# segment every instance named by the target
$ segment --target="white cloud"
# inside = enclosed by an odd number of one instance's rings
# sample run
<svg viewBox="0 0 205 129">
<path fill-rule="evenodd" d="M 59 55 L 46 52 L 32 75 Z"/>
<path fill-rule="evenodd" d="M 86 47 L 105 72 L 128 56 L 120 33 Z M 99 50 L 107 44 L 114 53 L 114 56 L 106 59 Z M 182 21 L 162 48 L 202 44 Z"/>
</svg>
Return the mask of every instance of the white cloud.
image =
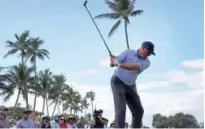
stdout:
<svg viewBox="0 0 205 129">
<path fill-rule="evenodd" d="M 107 58 L 99 61 L 99 65 L 103 67 L 108 67 L 106 68 L 110 67 L 109 64 L 110 63 L 109 58 Z"/>
<path fill-rule="evenodd" d="M 188 60 L 181 63 L 181 66 L 189 68 L 200 69 L 204 69 L 204 59 L 198 59 L 194 60 Z"/>
<path fill-rule="evenodd" d="M 101 67 L 110 68 L 110 67 L 109 63 L 110 65 L 110 61 L 109 57 L 106 58 L 98 61 L 98 63 Z M 118 51 L 117 53 L 114 53 L 112 54 L 116 56 L 120 54 Z"/>
<path fill-rule="evenodd" d="M 67 77 L 73 77 L 80 76 L 93 75 L 97 73 L 97 70 L 95 69 L 88 69 L 88 70 L 77 72 L 72 73 L 68 74 L 67 73 Z"/>
</svg>

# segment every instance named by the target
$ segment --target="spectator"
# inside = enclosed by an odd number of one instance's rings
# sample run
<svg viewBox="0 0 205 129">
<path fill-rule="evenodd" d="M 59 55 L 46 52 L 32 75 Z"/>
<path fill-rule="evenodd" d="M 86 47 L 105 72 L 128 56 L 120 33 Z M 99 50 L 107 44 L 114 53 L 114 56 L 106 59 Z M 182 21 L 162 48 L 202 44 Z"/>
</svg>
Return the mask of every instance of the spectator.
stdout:
<svg viewBox="0 0 205 129">
<path fill-rule="evenodd" d="M 64 117 L 61 117 L 59 124 L 59 128 L 67 128 L 67 126 L 66 121 Z"/>
<path fill-rule="evenodd" d="M 57 123 L 59 123 L 60 115 L 57 116 L 56 117 L 55 115 L 54 120 L 51 121 L 51 128 L 59 128 L 59 124 Z"/>
<path fill-rule="evenodd" d="M 103 111 L 101 110 L 97 111 L 96 109 L 94 112 L 93 119 L 91 123 L 91 128 L 104 128 L 104 125 L 107 125 L 107 122 L 107 121 L 109 121 L 102 117 L 102 115 Z"/>
<path fill-rule="evenodd" d="M 5 118 L 5 114 L 1 109 L 0 111 L 0 128 L 9 128 L 10 126 L 8 121 L 7 120 L 6 118 L 5 120 L 6 116 Z"/>
<path fill-rule="evenodd" d="M 77 123 L 77 127 L 80 128 L 85 128 L 85 125 L 89 122 L 83 117 L 81 117 L 78 121 Z"/>
<path fill-rule="evenodd" d="M 34 122 L 34 124 L 36 128 L 40 128 L 41 127 L 42 119 L 38 117 L 37 116 Z"/>
<path fill-rule="evenodd" d="M 35 112 L 31 113 L 31 115 L 29 116 L 29 120 L 30 118 L 34 123 L 35 128 L 39 128 L 39 125 L 38 125 L 36 120 L 37 116 Z"/>
<path fill-rule="evenodd" d="M 31 111 L 29 110 L 25 110 L 24 112 L 24 116 L 23 117 L 17 124 L 16 128 L 35 128 L 34 123 L 30 118 L 29 120 L 29 117 L 31 113 Z"/>
<path fill-rule="evenodd" d="M 68 119 L 68 122 L 67 127 L 70 128 L 78 128 L 76 124 L 76 120 L 74 116 L 72 115 L 70 115 Z"/>
<path fill-rule="evenodd" d="M 50 119 L 48 116 L 46 116 L 42 118 L 42 123 L 41 128 L 51 128 L 50 121 L 49 123 Z"/>
</svg>

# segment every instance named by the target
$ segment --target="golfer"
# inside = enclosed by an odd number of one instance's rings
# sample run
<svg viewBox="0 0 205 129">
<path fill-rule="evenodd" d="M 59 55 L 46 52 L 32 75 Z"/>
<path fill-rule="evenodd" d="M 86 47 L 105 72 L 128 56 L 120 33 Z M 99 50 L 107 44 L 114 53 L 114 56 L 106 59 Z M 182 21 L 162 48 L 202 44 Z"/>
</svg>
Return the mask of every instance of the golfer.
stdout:
<svg viewBox="0 0 205 129">
<path fill-rule="evenodd" d="M 154 45 L 153 43 L 149 41 L 145 41 L 137 51 L 136 50 L 132 50 L 130 49 L 126 50 L 118 56 L 117 57 L 113 56 L 110 56 L 110 66 L 113 67 L 117 67 L 111 79 L 111 86 L 113 94 L 114 102 L 115 114 L 115 118 L 116 128 L 125 128 L 126 106 L 126 102 L 132 114 L 132 121 L 131 128 L 141 128 L 142 123 L 142 119 L 144 111 L 141 103 L 140 98 L 136 90 L 136 86 L 135 82 L 137 78 L 137 76 L 150 66 L 150 62 L 148 58 L 148 56 L 153 55 L 155 55 L 154 49 Z"/>
</svg>

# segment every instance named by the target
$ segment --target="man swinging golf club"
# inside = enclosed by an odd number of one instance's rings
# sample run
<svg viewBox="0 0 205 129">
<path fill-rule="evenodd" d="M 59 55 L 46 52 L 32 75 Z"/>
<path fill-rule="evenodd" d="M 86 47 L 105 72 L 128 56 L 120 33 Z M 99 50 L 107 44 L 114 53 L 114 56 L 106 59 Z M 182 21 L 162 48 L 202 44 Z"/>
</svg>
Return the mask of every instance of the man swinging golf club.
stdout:
<svg viewBox="0 0 205 129">
<path fill-rule="evenodd" d="M 113 94 L 114 102 L 115 114 L 115 118 L 116 128 L 125 128 L 126 105 L 126 102 L 132 114 L 132 128 L 141 128 L 142 123 L 142 119 L 144 111 L 139 97 L 136 90 L 136 86 L 135 82 L 137 78 L 137 76 L 150 66 L 150 62 L 148 58 L 148 56 L 153 55 L 155 55 L 154 49 L 154 45 L 153 43 L 149 41 L 145 41 L 137 51 L 136 50 L 132 50 L 130 49 L 126 50 L 118 56 L 117 57 L 113 56 L 110 56 L 110 66 L 113 67 L 117 67 L 111 79 L 111 86 Z"/>
</svg>

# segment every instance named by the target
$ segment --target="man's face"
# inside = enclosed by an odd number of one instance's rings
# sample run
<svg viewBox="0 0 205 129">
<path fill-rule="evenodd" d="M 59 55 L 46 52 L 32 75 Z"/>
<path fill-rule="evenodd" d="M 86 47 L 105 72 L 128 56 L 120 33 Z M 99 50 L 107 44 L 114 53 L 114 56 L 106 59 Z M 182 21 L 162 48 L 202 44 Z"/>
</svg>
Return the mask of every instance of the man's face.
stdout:
<svg viewBox="0 0 205 129">
<path fill-rule="evenodd" d="M 3 113 L 0 113 L 0 119 L 4 119 L 5 117 Z"/>
<path fill-rule="evenodd" d="M 100 116 L 102 117 L 102 114 L 104 113 L 100 112 L 99 115 Z"/>
<path fill-rule="evenodd" d="M 139 50 L 139 55 L 140 57 L 145 58 L 149 56 L 149 54 L 148 49 L 142 46 Z"/>
<path fill-rule="evenodd" d="M 75 119 L 71 118 L 69 121 L 70 124 L 74 124 L 75 123 Z"/>
<path fill-rule="evenodd" d="M 31 113 L 31 118 L 29 119 L 35 120 L 37 116 L 36 115 L 34 112 L 32 115 Z"/>
<path fill-rule="evenodd" d="M 4 113 L 4 115 L 7 115 L 8 114 L 8 110 L 6 109 L 1 109 L 0 111 Z"/>
<path fill-rule="evenodd" d="M 24 114 L 24 119 L 28 119 L 30 115 L 30 114 L 31 113 L 27 112 L 25 113 Z"/>
</svg>

